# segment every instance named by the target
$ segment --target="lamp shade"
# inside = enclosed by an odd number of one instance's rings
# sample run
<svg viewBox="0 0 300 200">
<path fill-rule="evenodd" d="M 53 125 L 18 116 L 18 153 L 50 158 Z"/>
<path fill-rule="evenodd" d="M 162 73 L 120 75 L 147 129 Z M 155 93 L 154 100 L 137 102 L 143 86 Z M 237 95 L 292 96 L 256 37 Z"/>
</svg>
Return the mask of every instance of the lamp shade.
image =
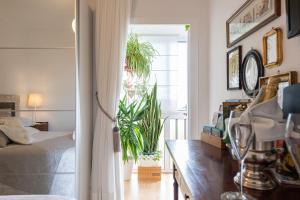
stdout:
<svg viewBox="0 0 300 200">
<path fill-rule="evenodd" d="M 75 34 L 76 32 L 76 21 L 77 20 L 73 19 L 72 24 L 72 29 Z"/>
<path fill-rule="evenodd" d="M 40 107 L 42 104 L 42 95 L 37 93 L 30 93 L 28 99 L 28 107 Z"/>
</svg>

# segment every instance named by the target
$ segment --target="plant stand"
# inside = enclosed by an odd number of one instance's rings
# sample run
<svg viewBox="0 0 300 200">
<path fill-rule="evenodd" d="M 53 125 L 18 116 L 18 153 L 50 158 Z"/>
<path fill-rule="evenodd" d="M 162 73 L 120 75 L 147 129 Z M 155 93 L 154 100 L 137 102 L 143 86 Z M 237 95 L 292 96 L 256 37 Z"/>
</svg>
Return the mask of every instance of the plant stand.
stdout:
<svg viewBox="0 0 300 200">
<path fill-rule="evenodd" d="M 161 167 L 159 166 L 147 167 L 143 167 L 139 166 L 138 169 L 138 179 L 141 180 L 158 181 L 162 180 L 161 179 Z"/>
</svg>

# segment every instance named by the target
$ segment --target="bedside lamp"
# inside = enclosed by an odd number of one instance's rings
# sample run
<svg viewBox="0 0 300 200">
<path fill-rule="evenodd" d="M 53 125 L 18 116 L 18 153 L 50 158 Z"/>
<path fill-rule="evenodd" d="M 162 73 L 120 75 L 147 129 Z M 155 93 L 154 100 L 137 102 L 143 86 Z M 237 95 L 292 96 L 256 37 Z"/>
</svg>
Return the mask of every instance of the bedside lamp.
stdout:
<svg viewBox="0 0 300 200">
<path fill-rule="evenodd" d="M 72 29 L 75 34 L 76 32 L 76 21 L 77 20 L 73 19 L 72 24 Z"/>
<path fill-rule="evenodd" d="M 36 114 L 37 108 L 41 106 L 42 104 L 42 95 L 38 93 L 30 93 L 28 97 L 28 107 L 33 107 L 34 109 L 34 115 L 33 122 L 36 123 Z"/>
</svg>

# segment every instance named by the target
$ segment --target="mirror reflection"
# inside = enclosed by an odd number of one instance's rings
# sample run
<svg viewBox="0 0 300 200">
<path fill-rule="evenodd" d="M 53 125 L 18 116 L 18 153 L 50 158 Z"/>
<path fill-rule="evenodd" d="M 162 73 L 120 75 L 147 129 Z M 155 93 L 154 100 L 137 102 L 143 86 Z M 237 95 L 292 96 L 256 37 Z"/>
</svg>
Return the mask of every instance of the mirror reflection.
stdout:
<svg viewBox="0 0 300 200">
<path fill-rule="evenodd" d="M 75 0 L 0 0 L 0 7 L 0 126 L 0 195 L 47 194 L 60 195 L 68 197 L 74 197 L 75 181 L 75 64 L 75 34 L 72 29 L 72 22 L 75 17 Z"/>
<path fill-rule="evenodd" d="M 254 90 L 256 86 L 257 82 L 258 74 L 258 70 L 257 63 L 254 57 L 250 57 L 247 62 L 246 67 L 246 83 L 249 90 Z"/>
</svg>

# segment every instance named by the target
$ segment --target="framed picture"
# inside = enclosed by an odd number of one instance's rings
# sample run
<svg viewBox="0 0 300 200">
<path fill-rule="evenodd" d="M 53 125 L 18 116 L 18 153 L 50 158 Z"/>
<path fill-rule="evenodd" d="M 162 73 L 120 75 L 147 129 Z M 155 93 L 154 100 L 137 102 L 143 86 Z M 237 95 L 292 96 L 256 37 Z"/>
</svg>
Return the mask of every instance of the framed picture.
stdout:
<svg viewBox="0 0 300 200">
<path fill-rule="evenodd" d="M 299 13 L 300 7 L 300 1 L 298 0 L 286 0 L 286 4 L 287 22 L 287 35 L 289 39 L 300 35 L 300 11 Z"/>
<path fill-rule="evenodd" d="M 223 110 L 223 121 L 224 125 L 222 126 L 226 127 L 225 124 L 225 120 L 229 118 L 231 111 L 235 110 L 238 106 L 239 110 L 237 110 L 241 112 L 247 109 L 249 102 L 250 104 L 250 99 L 248 102 L 223 102 L 222 106 Z"/>
<path fill-rule="evenodd" d="M 279 28 L 273 28 L 270 32 L 266 33 L 263 38 L 263 61 L 264 67 L 269 68 L 275 67 L 281 65 L 283 59 L 282 34 L 282 30 Z"/>
<path fill-rule="evenodd" d="M 277 92 L 278 98 L 278 103 L 282 109 L 283 99 L 283 91 L 286 87 L 297 83 L 298 82 L 297 77 L 297 72 L 295 71 L 291 71 L 284 73 L 260 78 L 259 83 L 260 87 L 264 86 L 262 85 L 267 85 L 270 78 L 274 78 L 279 79 L 278 90 L 278 94 Z"/>
<path fill-rule="evenodd" d="M 235 44 L 247 37 L 267 24 L 277 18 L 281 15 L 281 0 L 249 0 L 240 8 L 228 19 L 226 23 L 227 35 L 227 48 L 231 47 Z"/>
<path fill-rule="evenodd" d="M 242 47 L 240 46 L 237 47 L 231 50 L 227 53 L 227 89 L 230 90 L 234 90 L 241 89 L 240 72 L 242 64 Z"/>
</svg>

